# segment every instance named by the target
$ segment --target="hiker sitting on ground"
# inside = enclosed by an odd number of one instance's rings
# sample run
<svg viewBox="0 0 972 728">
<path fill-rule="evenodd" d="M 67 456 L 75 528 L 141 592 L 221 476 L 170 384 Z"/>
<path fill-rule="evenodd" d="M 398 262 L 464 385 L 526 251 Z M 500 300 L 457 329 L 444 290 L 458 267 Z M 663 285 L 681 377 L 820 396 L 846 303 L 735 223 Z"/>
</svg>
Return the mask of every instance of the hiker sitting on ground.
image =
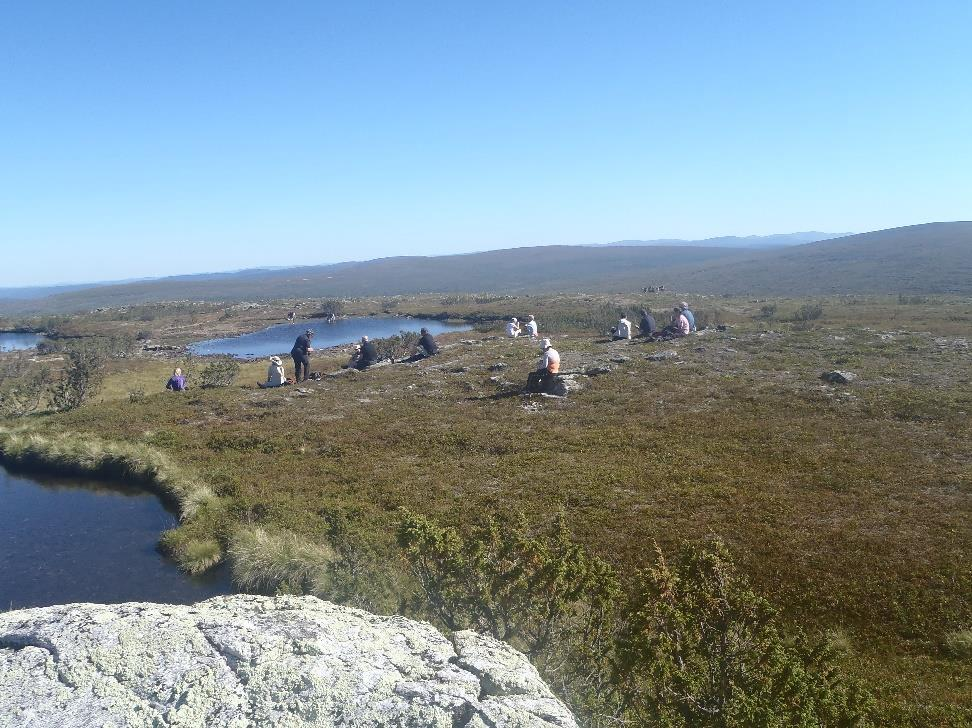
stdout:
<svg viewBox="0 0 972 728">
<path fill-rule="evenodd" d="M 432 356 L 438 353 L 439 348 L 435 340 L 430 333 L 427 328 L 422 328 L 420 332 L 421 334 L 418 344 L 421 350 L 418 354 L 425 357 Z"/>
<path fill-rule="evenodd" d="M 626 317 L 626 316 L 622 311 L 621 317 L 617 325 L 613 330 L 612 337 L 613 340 L 631 339 L 631 331 L 632 327 L 630 322 Z"/>
<path fill-rule="evenodd" d="M 268 368 L 267 381 L 258 383 L 259 388 L 272 388 L 282 386 L 286 383 L 286 376 L 282 361 L 279 356 L 274 355 L 270 357 L 270 364 Z"/>
<path fill-rule="evenodd" d="M 696 332 L 697 330 L 694 314 L 689 308 L 687 302 L 682 301 L 680 305 L 682 311 L 682 315 L 688 320 L 690 328 L 690 332 Z"/>
<path fill-rule="evenodd" d="M 530 337 L 532 339 L 536 339 L 538 336 L 538 325 L 533 315 L 530 315 L 528 321 L 525 326 L 526 332 Z"/>
<path fill-rule="evenodd" d="M 378 351 L 374 344 L 369 340 L 368 336 L 363 336 L 361 340 L 360 353 L 353 367 L 359 370 L 364 370 L 378 362 Z"/>
<path fill-rule="evenodd" d="M 639 336 L 645 337 L 649 337 L 653 335 L 657 332 L 657 324 L 649 309 L 643 308 L 640 313 L 641 317 L 639 325 Z"/>
<path fill-rule="evenodd" d="M 665 340 L 687 336 L 690 332 L 690 325 L 687 318 L 682 313 L 681 306 L 675 306 L 670 324 L 660 331 L 653 338 Z"/>
<path fill-rule="evenodd" d="M 177 367 L 169 379 L 166 384 L 166 389 L 173 391 L 186 391 L 186 379 L 182 372 L 181 368 Z"/>
<path fill-rule="evenodd" d="M 508 323 L 506 328 L 508 336 L 512 338 L 518 337 L 521 332 L 520 328 L 519 323 L 514 316 Z"/>
<path fill-rule="evenodd" d="M 343 369 L 353 368 L 357 368 L 357 363 L 360 358 L 361 354 L 361 344 L 355 344 L 352 350 L 352 354 L 348 363 L 342 366 Z"/>
<path fill-rule="evenodd" d="M 294 361 L 295 367 L 295 383 L 306 381 L 309 374 L 309 353 L 313 351 L 310 344 L 314 333 L 310 328 L 296 339 L 291 355 Z"/>
<path fill-rule="evenodd" d="M 544 338 L 541 347 L 542 354 L 537 369 L 528 375 L 527 390 L 531 392 L 546 392 L 560 368 L 560 355 L 551 345 L 550 339 Z"/>
</svg>

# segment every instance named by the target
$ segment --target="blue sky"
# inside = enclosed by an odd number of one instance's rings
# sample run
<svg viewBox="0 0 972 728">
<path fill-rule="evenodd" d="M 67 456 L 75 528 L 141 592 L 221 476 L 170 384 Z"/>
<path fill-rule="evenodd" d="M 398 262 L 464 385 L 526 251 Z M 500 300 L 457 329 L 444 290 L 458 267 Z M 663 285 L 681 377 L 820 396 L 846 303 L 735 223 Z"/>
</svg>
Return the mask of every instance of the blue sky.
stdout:
<svg viewBox="0 0 972 728">
<path fill-rule="evenodd" d="M 0 241 L 4 256 L 0 286 L 113 279 L 272 265 L 310 264 L 393 255 L 462 252 L 520 245 L 801 231 L 862 231 L 937 220 L 968 219 L 972 188 L 971 2 L 609 2 L 356 2 L 6 3 L 0 14 Z"/>
</svg>

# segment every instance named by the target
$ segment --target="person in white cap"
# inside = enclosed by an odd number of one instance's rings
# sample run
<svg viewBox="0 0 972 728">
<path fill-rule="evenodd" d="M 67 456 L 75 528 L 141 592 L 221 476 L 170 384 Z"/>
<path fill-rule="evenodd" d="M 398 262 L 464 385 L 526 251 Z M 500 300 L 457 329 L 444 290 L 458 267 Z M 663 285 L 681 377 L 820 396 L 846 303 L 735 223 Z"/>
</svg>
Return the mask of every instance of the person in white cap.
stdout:
<svg viewBox="0 0 972 728">
<path fill-rule="evenodd" d="M 528 375 L 527 390 L 533 392 L 543 392 L 547 390 L 553 377 L 559 372 L 561 360 L 559 353 L 552 347 L 550 339 L 544 338 L 541 343 L 541 357 L 536 370 Z"/>
<path fill-rule="evenodd" d="M 528 321 L 525 326 L 526 330 L 532 340 L 538 338 L 538 325 L 535 319 L 534 315 L 530 315 Z"/>
<path fill-rule="evenodd" d="M 681 312 L 688 322 L 690 327 L 690 332 L 696 332 L 697 330 L 695 318 L 693 313 L 690 309 L 688 303 L 683 301 L 684 302 L 680 302 Z"/>
<path fill-rule="evenodd" d="M 272 388 L 282 386 L 286 383 L 286 377 L 282 361 L 279 356 L 274 355 L 270 357 L 270 364 L 268 368 L 267 381 L 258 383 L 259 388 Z"/>
<path fill-rule="evenodd" d="M 512 338 L 518 337 L 521 332 L 518 320 L 514 316 L 507 325 L 507 335 Z"/>
</svg>

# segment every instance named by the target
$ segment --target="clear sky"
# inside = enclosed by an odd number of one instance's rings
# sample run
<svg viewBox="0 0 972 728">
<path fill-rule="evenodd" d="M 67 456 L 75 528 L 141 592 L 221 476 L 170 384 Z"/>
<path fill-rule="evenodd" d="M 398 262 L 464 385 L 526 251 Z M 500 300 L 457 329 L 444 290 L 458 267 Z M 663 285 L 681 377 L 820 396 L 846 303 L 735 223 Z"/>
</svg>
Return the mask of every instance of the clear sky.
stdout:
<svg viewBox="0 0 972 728">
<path fill-rule="evenodd" d="M 658 2 L 323 2 L 36 2 L 4 3 L 0 23 L 0 286 L 98 280 L 543 244 L 803 231 L 864 231 L 914 223 L 972 218 L 972 2 L 961 0 Z"/>
</svg>

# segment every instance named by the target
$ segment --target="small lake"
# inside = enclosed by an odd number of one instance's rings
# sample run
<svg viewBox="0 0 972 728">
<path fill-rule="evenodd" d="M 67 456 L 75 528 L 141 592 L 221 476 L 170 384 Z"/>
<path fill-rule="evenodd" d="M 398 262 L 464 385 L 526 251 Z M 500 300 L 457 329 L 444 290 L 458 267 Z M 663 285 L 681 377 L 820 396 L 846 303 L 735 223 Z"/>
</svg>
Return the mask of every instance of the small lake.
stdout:
<svg viewBox="0 0 972 728">
<path fill-rule="evenodd" d="M 116 603 L 130 601 L 190 603 L 233 591 L 227 567 L 219 567 L 202 576 L 187 576 L 170 560 L 162 556 L 156 548 L 161 532 L 177 525 L 177 519 L 156 496 L 141 489 L 83 480 L 14 475 L 0 467 L 0 610 L 76 602 Z"/>
<path fill-rule="evenodd" d="M 392 317 L 354 317 L 338 319 L 330 324 L 326 319 L 311 319 L 298 322 L 277 325 L 242 336 L 207 340 L 192 344 L 189 348 L 195 355 L 224 354 L 239 358 L 255 358 L 278 354 L 289 354 L 297 337 L 309 328 L 316 332 L 311 343 L 315 349 L 319 349 L 351 343 L 366 335 L 372 338 L 382 338 L 397 334 L 403 330 L 418 332 L 424 326 L 434 335 L 446 332 L 467 330 L 471 328 L 468 324 L 455 324 L 429 319 Z"/>
<path fill-rule="evenodd" d="M 42 334 L 26 333 L 0 332 L 0 352 L 5 352 L 22 350 L 34 348 L 46 338 Z"/>
</svg>

